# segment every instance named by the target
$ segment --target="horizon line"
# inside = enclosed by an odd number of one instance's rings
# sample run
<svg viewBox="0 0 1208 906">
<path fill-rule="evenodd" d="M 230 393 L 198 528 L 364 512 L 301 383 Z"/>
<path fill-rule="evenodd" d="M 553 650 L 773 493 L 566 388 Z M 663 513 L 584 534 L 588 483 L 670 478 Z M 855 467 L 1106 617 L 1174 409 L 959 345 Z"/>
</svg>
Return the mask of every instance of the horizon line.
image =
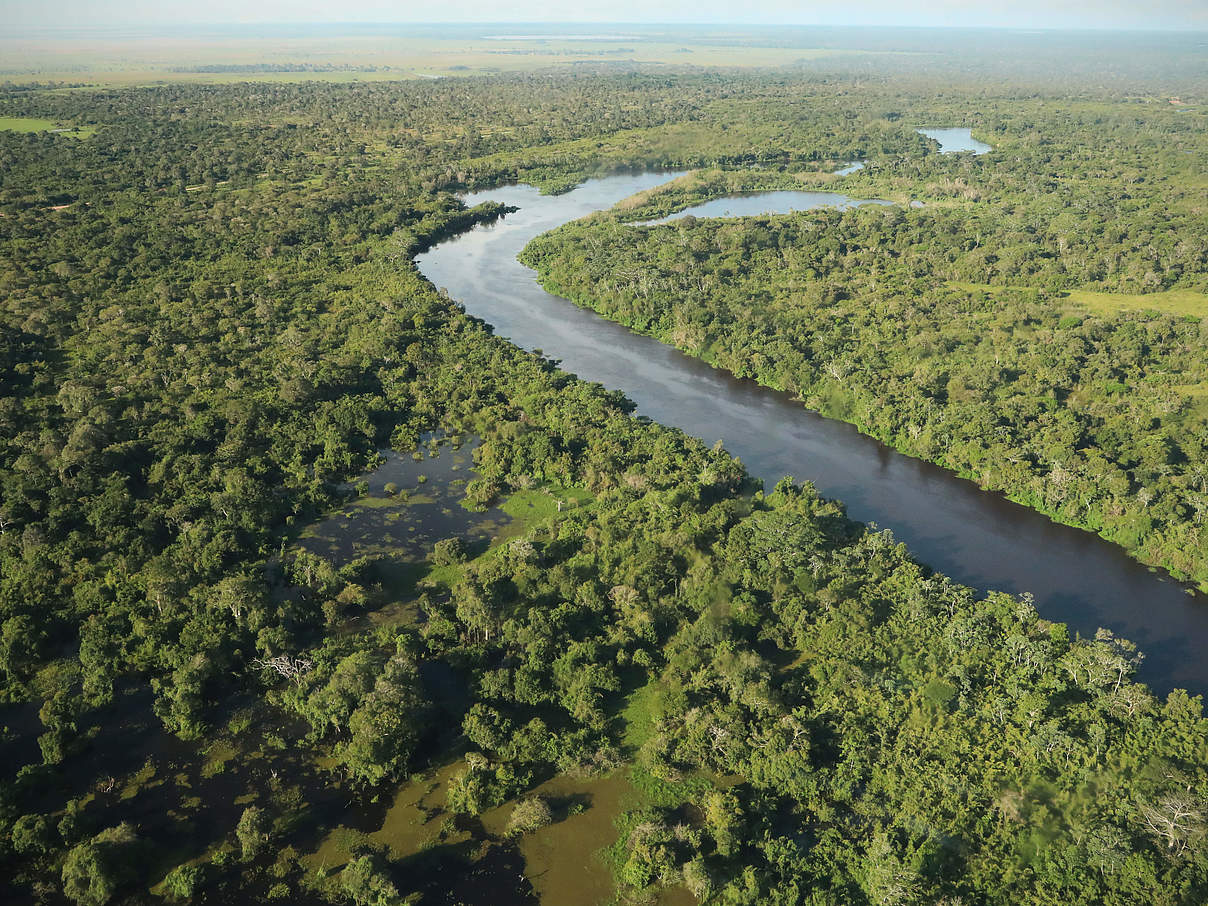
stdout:
<svg viewBox="0 0 1208 906">
<path fill-rule="evenodd" d="M 1038 32 L 1057 33 L 1163 33 L 1208 34 L 1208 27 L 1177 25 L 1132 26 L 1110 25 L 1076 27 L 1055 25 L 934 24 L 921 25 L 776 21 L 756 22 L 716 21 L 680 21 L 650 22 L 587 20 L 482 20 L 460 21 L 326 19 L 307 20 L 167 22 L 55 25 L 17 25 L 4 37 L 9 39 L 31 32 L 70 32 L 171 29 L 180 30 L 212 28 L 337 27 L 346 26 L 369 27 L 378 26 L 477 27 L 500 26 L 512 28 L 526 26 L 553 27 L 566 26 L 600 28 L 623 27 L 651 29 L 685 27 L 710 28 L 800 28 L 917 31 L 995 31 L 1025 34 Z"/>
</svg>

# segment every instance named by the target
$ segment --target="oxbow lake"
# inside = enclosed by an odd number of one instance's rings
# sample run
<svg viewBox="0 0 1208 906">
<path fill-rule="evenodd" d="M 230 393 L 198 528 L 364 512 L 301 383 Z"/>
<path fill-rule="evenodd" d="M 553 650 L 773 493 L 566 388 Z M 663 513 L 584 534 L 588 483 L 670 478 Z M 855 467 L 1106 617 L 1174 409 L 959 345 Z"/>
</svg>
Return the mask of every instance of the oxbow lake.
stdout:
<svg viewBox="0 0 1208 906">
<path fill-rule="evenodd" d="M 655 226 L 673 222 L 691 216 L 697 218 L 723 218 L 780 214 L 824 208 L 844 209 L 867 205 L 890 206 L 895 203 L 882 199 L 856 199 L 839 193 L 799 191 L 767 191 L 733 195 L 711 200 L 656 219 L 634 222 L 638 226 Z M 940 153 L 972 152 L 978 155 L 992 151 L 992 146 L 972 138 L 971 129 L 958 127 L 916 130 L 940 143 Z M 838 176 L 848 175 L 864 168 L 866 161 L 855 161 L 835 171 Z M 923 207 L 922 202 L 910 201 L 910 207 Z"/>
</svg>

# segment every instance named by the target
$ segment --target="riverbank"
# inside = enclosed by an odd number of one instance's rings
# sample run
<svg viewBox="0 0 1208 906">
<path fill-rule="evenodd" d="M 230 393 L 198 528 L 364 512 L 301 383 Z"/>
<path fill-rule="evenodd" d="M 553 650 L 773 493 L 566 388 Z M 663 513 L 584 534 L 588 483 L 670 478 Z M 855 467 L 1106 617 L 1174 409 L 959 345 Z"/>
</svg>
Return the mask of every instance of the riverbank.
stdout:
<svg viewBox="0 0 1208 906">
<path fill-rule="evenodd" d="M 589 181 L 570 193 L 552 197 L 522 185 L 486 190 L 467 197 L 468 205 L 494 200 L 518 209 L 491 226 L 471 230 L 416 258 L 421 272 L 503 336 L 526 349 L 539 349 L 578 376 L 624 392 L 642 414 L 712 443 L 719 441 L 768 487 L 787 474 L 812 481 L 824 495 L 845 501 L 851 517 L 892 530 L 920 561 L 973 588 L 1032 594 L 1042 615 L 1091 637 L 1100 626 L 1136 641 L 1148 655 L 1141 675 L 1158 688 L 1208 688 L 1208 668 L 1201 668 L 1195 652 L 1208 644 L 1208 612 L 1200 595 L 1190 595 L 1177 583 L 1151 572 L 1114 545 L 987 492 L 941 468 L 902 455 L 845 424 L 807 411 L 795 398 L 725 374 L 701 360 L 545 292 L 516 257 L 533 238 L 675 176 L 630 174 Z"/>
<path fill-rule="evenodd" d="M 1208 594 L 1208 579 L 1190 573 L 1187 566 L 1181 568 L 1165 557 L 1151 554 L 1145 548 L 1129 544 L 1126 534 L 1072 518 L 1058 509 L 1046 505 L 1043 497 L 1015 492 L 987 479 L 987 475 L 951 465 L 945 458 L 921 456 L 919 446 L 909 436 L 878 430 L 876 426 L 851 417 L 849 408 L 836 400 L 836 394 L 812 392 L 806 400 L 798 396 L 799 391 L 775 380 L 764 369 L 752 368 L 744 375 L 764 387 L 794 396 L 808 409 L 826 418 L 849 424 L 861 433 L 906 456 L 922 460 L 946 470 L 960 479 L 972 482 L 985 491 L 1002 495 L 1005 499 L 1041 514 L 1057 523 L 1091 533 L 1119 547 L 1141 564 L 1167 572 L 1174 580 L 1191 584 L 1202 594 Z M 547 272 L 539 272 L 538 282 L 548 292 L 566 299 L 578 306 L 608 317 L 636 333 L 653 338 L 728 374 L 736 374 L 732 364 L 701 354 L 699 347 L 685 342 L 675 330 L 654 330 L 638 319 L 615 318 L 592 302 L 596 297 L 562 285 Z M 775 371 L 779 363 L 768 364 L 768 370 Z"/>
</svg>

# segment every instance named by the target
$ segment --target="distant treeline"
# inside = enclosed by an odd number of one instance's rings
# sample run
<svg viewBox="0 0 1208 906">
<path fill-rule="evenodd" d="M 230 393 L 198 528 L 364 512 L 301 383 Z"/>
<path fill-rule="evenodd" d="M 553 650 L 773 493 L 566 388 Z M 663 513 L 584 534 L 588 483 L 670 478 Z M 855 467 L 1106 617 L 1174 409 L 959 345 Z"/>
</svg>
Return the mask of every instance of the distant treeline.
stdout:
<svg viewBox="0 0 1208 906">
<path fill-rule="evenodd" d="M 0 903 L 140 906 L 149 902 L 390 904 L 525 903 L 533 870 L 512 836 L 582 811 L 607 827 L 619 903 L 650 902 L 662 886 L 702 903 L 849 906 L 1208 903 L 1208 726 L 1200 702 L 1177 690 L 1162 700 L 1131 680 L 1139 652 L 1108 632 L 1086 641 L 1039 617 L 1026 596 L 976 595 L 917 564 L 891 537 L 848 521 L 841 505 L 789 480 L 760 495 L 726 451 L 632 415 L 632 403 L 498 337 L 420 275 L 410 258 L 438 238 L 500 215 L 499 207 L 466 210 L 451 190 L 520 179 L 553 191 L 618 165 L 785 168 L 827 182 L 827 162 L 869 159 L 849 188 L 924 198 L 929 206 L 639 230 L 606 218 L 568 227 L 533 247 L 544 273 L 606 314 L 764 381 L 877 412 L 876 430 L 901 430 L 919 456 L 974 454 L 984 425 L 993 441 L 978 461 L 1016 477 L 1060 451 L 1043 484 L 1055 508 L 1073 506 L 1096 482 L 1140 520 L 1199 527 L 1188 489 L 1208 502 L 1207 437 L 1174 379 L 1202 384 L 1204 335 L 1190 321 L 1057 314 L 1049 296 L 1097 268 L 1114 288 L 1198 288 L 1203 249 L 1201 128 L 1163 103 L 1086 108 L 1060 129 L 1069 98 L 988 100 L 961 80 L 904 88 L 789 73 L 560 73 L 394 82 L 179 85 L 101 91 L 0 93 L 0 115 L 99 127 L 88 141 L 0 130 L 0 877 Z M 479 438 L 464 500 L 472 508 L 548 491 L 575 498 L 483 552 L 456 536 L 439 540 L 424 564 L 365 549 L 336 563 L 292 543 L 319 514 L 345 509 L 349 479 L 434 432 Z M 625 764 L 636 799 L 614 825 L 599 800 L 542 796 L 545 779 L 608 772 Z M 912 127 L 921 122 L 974 124 L 998 149 L 981 159 L 941 158 Z M 414 773 L 450 766 L 413 829 L 391 805 Z M 491 837 L 488 812 L 513 809 L 509 832 Z M 458 885 L 476 875 L 500 887 L 475 898 Z M 406 833 L 386 847 L 376 829 L 390 819 Z"/>
<path fill-rule="evenodd" d="M 281 73 L 304 72 L 368 72 L 391 71 L 396 68 L 389 66 L 325 63 L 307 63 L 298 62 L 294 63 L 212 64 L 208 64 L 173 67 L 170 71 L 176 73 Z"/>
</svg>

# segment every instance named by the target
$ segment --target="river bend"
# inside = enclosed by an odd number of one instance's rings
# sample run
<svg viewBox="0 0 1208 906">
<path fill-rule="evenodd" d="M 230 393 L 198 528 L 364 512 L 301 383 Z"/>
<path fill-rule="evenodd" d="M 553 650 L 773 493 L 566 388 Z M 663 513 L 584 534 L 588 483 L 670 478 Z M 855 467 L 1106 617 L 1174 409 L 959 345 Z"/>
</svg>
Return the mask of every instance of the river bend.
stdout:
<svg viewBox="0 0 1208 906">
<path fill-rule="evenodd" d="M 1104 626 L 1136 642 L 1147 655 L 1138 676 L 1162 694 L 1177 686 L 1198 693 L 1208 690 L 1208 600 L 1129 558 L 1121 549 L 1089 533 L 1058 524 L 933 465 L 902 455 L 844 423 L 821 417 L 784 394 L 729 375 L 652 338 L 644 337 L 543 290 L 516 256 L 533 237 L 679 175 L 644 172 L 592 180 L 561 196 L 543 196 L 529 186 L 512 186 L 472 193 L 464 201 L 472 206 L 491 199 L 520 209 L 493 224 L 476 226 L 417 257 L 419 270 L 502 336 L 528 350 L 538 349 L 580 377 L 624 392 L 645 416 L 724 447 L 769 487 L 786 475 L 813 482 L 822 494 L 844 501 L 851 517 L 892 530 L 919 560 L 976 589 L 1032 593 L 1041 616 L 1065 622 L 1085 636 Z"/>
</svg>

